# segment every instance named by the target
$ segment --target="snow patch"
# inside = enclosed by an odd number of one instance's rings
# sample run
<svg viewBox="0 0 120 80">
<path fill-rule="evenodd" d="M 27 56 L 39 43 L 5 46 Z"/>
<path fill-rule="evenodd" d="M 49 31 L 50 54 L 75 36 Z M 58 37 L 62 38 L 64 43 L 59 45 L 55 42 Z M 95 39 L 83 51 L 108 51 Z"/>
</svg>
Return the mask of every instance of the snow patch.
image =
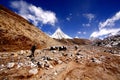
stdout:
<svg viewBox="0 0 120 80">
<path fill-rule="evenodd" d="M 73 39 L 71 37 L 66 34 L 65 34 L 59 27 L 51 37 L 57 39 Z"/>
</svg>

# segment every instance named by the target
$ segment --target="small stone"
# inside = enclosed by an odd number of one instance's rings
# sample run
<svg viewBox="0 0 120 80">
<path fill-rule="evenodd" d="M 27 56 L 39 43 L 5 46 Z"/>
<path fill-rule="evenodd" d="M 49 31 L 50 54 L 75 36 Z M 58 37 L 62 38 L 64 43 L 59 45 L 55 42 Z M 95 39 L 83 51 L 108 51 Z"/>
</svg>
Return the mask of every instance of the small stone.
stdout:
<svg viewBox="0 0 120 80">
<path fill-rule="evenodd" d="M 60 60 L 58 60 L 58 64 L 61 64 L 63 62 Z"/>
<path fill-rule="evenodd" d="M 32 67 L 36 67 L 37 65 L 30 61 L 26 61 L 25 64 L 26 66 L 30 66 L 32 69 Z"/>
<path fill-rule="evenodd" d="M 54 75 L 57 75 L 57 72 L 55 70 Z"/>
<path fill-rule="evenodd" d="M 45 63 L 47 64 L 44 64 L 44 67 L 48 67 L 49 69 L 49 64 Z"/>
<path fill-rule="evenodd" d="M 4 67 L 4 64 L 1 64 L 0 66 L 3 67 Z"/>
<path fill-rule="evenodd" d="M 38 73 L 38 69 L 34 68 L 30 70 L 29 71 L 30 74 L 34 74 L 34 75 Z"/>
<path fill-rule="evenodd" d="M 93 62 L 97 62 L 95 63 L 100 64 L 102 62 L 96 58 L 91 58 L 92 63 Z"/>
<path fill-rule="evenodd" d="M 51 65 L 48 67 L 52 69 L 54 67 Z"/>
<path fill-rule="evenodd" d="M 98 64 L 100 64 L 103 63 L 99 60 L 97 58 L 95 62 Z"/>
<path fill-rule="evenodd" d="M 56 53 L 58 51 L 54 50 L 53 49 L 52 53 Z"/>
<path fill-rule="evenodd" d="M 21 49 L 20 54 L 23 55 L 24 53 L 23 49 L 22 51 Z"/>
<path fill-rule="evenodd" d="M 4 64 L 1 64 L 0 67 L 1 71 L 2 69 L 3 68 L 5 67 Z"/>
<path fill-rule="evenodd" d="M 17 69 L 23 66 L 25 64 L 21 63 L 18 63 L 17 68 Z"/>
<path fill-rule="evenodd" d="M 66 80 L 71 80 L 68 78 L 68 77 L 64 79 Z"/>
<path fill-rule="evenodd" d="M 7 68 L 10 68 L 14 67 L 15 63 L 12 62 L 7 64 Z"/>
</svg>

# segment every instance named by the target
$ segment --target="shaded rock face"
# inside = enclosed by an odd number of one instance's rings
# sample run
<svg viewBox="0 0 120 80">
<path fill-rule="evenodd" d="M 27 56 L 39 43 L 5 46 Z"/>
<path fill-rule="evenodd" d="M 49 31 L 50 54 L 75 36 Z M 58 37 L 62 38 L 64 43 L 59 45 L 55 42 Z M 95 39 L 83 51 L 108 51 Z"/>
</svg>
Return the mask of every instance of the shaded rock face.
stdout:
<svg viewBox="0 0 120 80">
<path fill-rule="evenodd" d="M 30 49 L 32 45 L 37 44 L 37 48 L 41 49 L 42 48 L 53 45 L 59 44 L 61 43 L 59 43 L 48 36 L 32 24 L 31 23 L 20 16 L 6 8 L 2 6 L 0 6 L 0 49 L 1 53 L 3 51 L 13 51 L 24 49 L 22 50 Z"/>
<path fill-rule="evenodd" d="M 120 35 L 115 35 L 117 36 L 111 36 L 107 38 L 106 37 L 103 41 L 103 45 L 108 47 L 120 47 Z M 107 45 L 105 45 L 105 44 L 106 44 Z"/>
<path fill-rule="evenodd" d="M 116 48 L 120 48 L 120 35 L 114 35 L 116 36 L 111 36 L 106 38 L 102 40 L 95 40 L 93 41 L 93 45 L 98 46 L 102 46 L 109 47 L 113 48 L 111 47 Z"/>
</svg>

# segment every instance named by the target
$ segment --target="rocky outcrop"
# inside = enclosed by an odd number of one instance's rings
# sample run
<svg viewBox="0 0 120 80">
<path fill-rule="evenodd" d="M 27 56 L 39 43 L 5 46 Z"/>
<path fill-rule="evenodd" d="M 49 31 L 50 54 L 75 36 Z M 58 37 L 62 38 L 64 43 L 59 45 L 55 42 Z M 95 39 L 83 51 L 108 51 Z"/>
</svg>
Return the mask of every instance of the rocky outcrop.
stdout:
<svg viewBox="0 0 120 80">
<path fill-rule="evenodd" d="M 109 47 L 114 48 L 120 48 L 120 35 L 113 35 L 115 36 L 110 36 L 102 40 L 98 39 L 100 40 L 95 40 L 93 41 L 93 45 L 98 46 L 102 46 L 107 47 L 111 48 Z"/>
<path fill-rule="evenodd" d="M 102 43 L 103 46 L 110 47 L 120 47 L 120 35 L 114 35 L 116 36 L 111 36 L 104 39 Z"/>
</svg>

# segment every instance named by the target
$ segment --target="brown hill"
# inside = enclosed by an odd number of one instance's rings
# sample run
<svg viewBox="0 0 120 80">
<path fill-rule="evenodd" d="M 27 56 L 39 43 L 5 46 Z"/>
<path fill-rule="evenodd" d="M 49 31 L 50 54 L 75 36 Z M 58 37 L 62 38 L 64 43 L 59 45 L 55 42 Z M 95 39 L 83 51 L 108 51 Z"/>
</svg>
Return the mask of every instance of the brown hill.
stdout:
<svg viewBox="0 0 120 80">
<path fill-rule="evenodd" d="M 30 49 L 33 44 L 37 44 L 37 48 L 41 48 L 39 49 L 46 47 L 59 44 L 61 44 L 49 37 L 44 33 L 32 24 L 20 16 L 6 8 L 2 6 L 0 6 L 0 51 L 12 51 L 24 49 L 24 50 L 26 49 Z"/>
<path fill-rule="evenodd" d="M 72 39 L 54 39 L 66 45 L 86 45 L 91 44 L 91 41 L 87 39 L 74 38 Z"/>
</svg>

